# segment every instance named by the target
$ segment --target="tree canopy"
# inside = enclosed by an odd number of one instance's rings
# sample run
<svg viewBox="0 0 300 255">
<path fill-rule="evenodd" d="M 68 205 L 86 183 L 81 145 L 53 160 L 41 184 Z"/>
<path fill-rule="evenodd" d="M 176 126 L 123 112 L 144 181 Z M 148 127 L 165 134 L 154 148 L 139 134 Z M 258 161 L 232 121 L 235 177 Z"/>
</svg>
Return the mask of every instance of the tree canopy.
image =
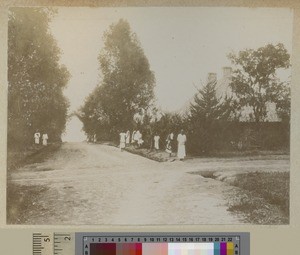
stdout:
<svg viewBox="0 0 300 255">
<path fill-rule="evenodd" d="M 8 30 L 8 134 L 9 142 L 19 142 L 25 144 L 32 139 L 34 133 L 37 129 L 41 132 L 48 132 L 50 140 L 58 140 L 65 127 L 68 103 L 63 94 L 63 90 L 69 79 L 69 73 L 67 69 L 59 63 L 60 55 L 60 50 L 57 45 L 55 40 L 49 30 L 49 23 L 54 13 L 53 9 L 45 8 L 11 8 L 9 13 Z"/>
<path fill-rule="evenodd" d="M 226 98 L 222 99 L 217 97 L 216 92 L 216 82 L 209 82 L 194 95 L 194 100 L 190 106 L 190 118 L 192 119 L 199 120 L 203 122 L 210 122 L 216 120 L 221 120 L 225 119 L 225 120 L 229 119 L 232 110 L 230 103 L 230 99 Z"/>
<path fill-rule="evenodd" d="M 105 132 L 105 129 L 110 131 L 112 135 L 123 129 L 133 128 L 135 115 L 147 111 L 154 97 L 155 76 L 151 70 L 148 60 L 135 33 L 131 31 L 129 23 L 121 18 L 116 24 L 112 24 L 103 36 L 104 46 L 98 57 L 102 78 L 101 82 L 87 99 L 81 110 L 81 118 L 84 123 L 84 128 L 85 132 Z"/>
<path fill-rule="evenodd" d="M 218 144 L 223 140 L 222 133 L 226 127 L 226 123 L 231 117 L 232 109 L 231 99 L 226 97 L 222 98 L 217 97 L 216 92 L 216 81 L 211 81 L 213 82 L 209 82 L 195 94 L 194 99 L 190 106 L 189 125 L 188 124 L 189 130 L 190 142 L 189 146 L 191 150 L 196 152 L 200 154 L 205 153 L 209 153 L 214 147 L 214 149 L 218 148 Z"/>
<path fill-rule="evenodd" d="M 290 67 L 290 57 L 283 44 L 280 43 L 276 45 L 269 44 L 256 50 L 252 49 L 248 49 L 241 51 L 237 54 L 230 53 L 228 57 L 236 67 L 233 73 L 232 81 L 230 85 L 240 106 L 250 106 L 253 111 L 253 120 L 257 122 L 264 121 L 267 115 L 267 103 L 272 102 L 276 104 L 277 110 L 284 112 L 290 111 L 285 108 L 289 106 L 289 93 L 288 84 L 280 81 L 276 75 L 276 71 L 281 68 L 287 69 L 286 68 Z"/>
</svg>

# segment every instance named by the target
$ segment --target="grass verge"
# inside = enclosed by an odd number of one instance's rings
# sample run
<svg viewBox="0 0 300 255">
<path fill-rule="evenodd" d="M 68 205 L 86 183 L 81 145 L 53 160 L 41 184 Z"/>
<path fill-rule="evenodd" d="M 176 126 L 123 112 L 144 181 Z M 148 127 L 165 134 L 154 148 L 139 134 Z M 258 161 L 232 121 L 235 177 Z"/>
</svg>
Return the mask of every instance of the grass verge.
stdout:
<svg viewBox="0 0 300 255">
<path fill-rule="evenodd" d="M 166 152 L 162 151 L 156 151 L 143 148 L 137 148 L 139 149 L 132 147 L 134 146 L 129 146 L 131 147 L 126 147 L 125 150 L 131 153 L 139 155 L 147 158 L 153 160 L 160 162 L 164 162 L 169 160 L 170 158 L 168 154 Z"/>
<path fill-rule="evenodd" d="M 7 219 L 7 224 L 26 224 L 28 218 L 30 214 L 38 212 L 41 213 L 46 213 L 46 210 L 38 203 L 41 198 L 43 193 L 49 189 L 43 186 L 28 186 L 20 185 L 13 183 L 9 183 L 7 190 L 7 216 L 6 221 Z"/>
<path fill-rule="evenodd" d="M 30 186 L 22 185 L 15 183 L 10 180 L 9 175 L 12 171 L 15 171 L 21 167 L 30 164 L 44 162 L 48 158 L 52 156 L 60 147 L 62 143 L 53 143 L 45 147 L 43 146 L 31 146 L 25 149 L 9 149 L 7 161 L 8 165 L 8 176 L 6 194 L 7 201 L 6 208 L 6 216 L 7 224 L 27 224 L 27 218 L 30 218 L 29 215 L 33 214 L 38 211 L 38 212 L 43 214 L 48 212 L 44 208 L 39 202 L 48 188 L 41 185 Z"/>
<path fill-rule="evenodd" d="M 16 170 L 17 169 L 25 165 L 35 163 L 39 163 L 44 161 L 51 156 L 61 147 L 61 143 L 53 143 L 46 146 L 31 146 L 25 149 L 8 149 L 7 163 L 8 171 Z"/>
<path fill-rule="evenodd" d="M 148 148 L 136 148 L 132 145 L 127 145 L 126 148 L 124 148 L 125 151 L 153 160 L 160 162 L 164 162 L 170 160 L 169 154 L 164 151 L 160 150 L 159 151 L 147 149 Z M 98 142 L 101 144 L 117 147 L 120 145 L 114 142 Z"/>
<path fill-rule="evenodd" d="M 248 173 L 237 174 L 235 180 L 232 185 L 238 188 L 239 192 L 235 192 L 235 195 L 231 197 L 228 210 L 233 212 L 240 213 L 246 216 L 246 221 L 255 224 L 289 224 L 289 185 L 290 179 L 289 172 L 252 172 Z"/>
</svg>

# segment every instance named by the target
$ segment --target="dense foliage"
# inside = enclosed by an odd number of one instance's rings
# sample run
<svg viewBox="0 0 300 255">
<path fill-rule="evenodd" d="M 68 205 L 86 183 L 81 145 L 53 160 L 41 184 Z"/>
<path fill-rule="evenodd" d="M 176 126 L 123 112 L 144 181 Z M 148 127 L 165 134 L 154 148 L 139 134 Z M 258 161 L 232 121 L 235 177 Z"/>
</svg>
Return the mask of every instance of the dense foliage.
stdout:
<svg viewBox="0 0 300 255">
<path fill-rule="evenodd" d="M 98 58 L 102 75 L 102 81 L 88 97 L 77 115 L 83 121 L 85 133 L 93 138 L 96 134 L 97 140 L 118 140 L 120 131 L 133 130 L 140 130 L 143 135 L 144 147 L 153 148 L 153 138 L 155 134 L 160 135 L 161 148 L 165 148 L 165 140 L 169 133 L 173 132 L 176 137 L 182 128 L 187 135 L 187 149 L 189 153 L 198 155 L 209 154 L 217 150 L 263 148 L 278 147 L 277 142 L 272 144 L 270 136 L 263 132 L 265 127 L 260 125 L 266 119 L 268 103 L 275 103 L 278 116 L 283 120 L 289 120 L 290 106 L 290 93 L 289 84 L 281 82 L 276 75 L 278 68 L 289 68 L 289 55 L 283 45 L 279 44 L 275 46 L 270 44 L 255 50 L 251 49 L 240 51 L 238 55 L 230 54 L 230 58 L 235 67 L 230 85 L 232 93 L 230 99 L 226 96 L 217 97 L 216 88 L 218 82 L 210 82 L 204 85 L 195 95 L 188 114 L 159 112 L 155 109 L 153 88 L 155 84 L 154 74 L 151 70 L 147 59 L 135 34 L 131 32 L 128 22 L 122 20 L 111 25 L 104 35 L 104 46 Z M 243 106 L 253 108 L 248 119 L 260 124 L 244 126 L 238 133 L 239 119 L 244 110 Z M 285 131 L 278 141 L 283 141 L 289 133 Z M 289 143 L 283 142 L 285 147 Z M 269 125 L 266 130 L 270 130 Z"/>
<path fill-rule="evenodd" d="M 233 110 L 232 106 L 231 99 L 227 98 L 218 98 L 216 95 L 216 82 L 208 82 L 205 86 L 196 93 L 194 97 L 194 101 L 191 103 L 188 129 L 189 135 L 189 149 L 197 154 L 209 153 L 212 149 L 219 149 L 221 143 L 226 141 L 223 136 L 225 131 L 227 127 L 228 122 L 231 118 L 231 114 Z"/>
<path fill-rule="evenodd" d="M 279 117 L 288 119 L 290 110 L 290 93 L 288 84 L 280 81 L 277 76 L 277 70 L 281 68 L 285 69 L 290 66 L 290 57 L 283 44 L 279 44 L 275 45 L 269 44 L 256 50 L 252 49 L 248 49 L 241 51 L 237 54 L 229 54 L 230 59 L 236 68 L 233 73 L 231 86 L 232 90 L 236 96 L 236 100 L 241 107 L 247 106 L 252 108 L 251 119 L 256 122 L 260 122 L 265 121 L 267 114 L 267 103 L 275 103 Z"/>
<path fill-rule="evenodd" d="M 63 90 L 67 83 L 69 78 L 69 74 L 66 68 L 59 64 L 60 51 L 54 39 L 49 30 L 49 22 L 54 12 L 53 10 L 44 8 L 11 8 L 9 13 L 8 30 L 8 141 L 9 145 L 23 145 L 25 146 L 33 140 L 33 135 L 36 130 L 48 133 L 50 141 L 56 140 L 60 140 L 60 136 L 65 127 L 68 103 L 63 94 Z"/>
<path fill-rule="evenodd" d="M 84 130 L 88 135 L 95 134 L 101 139 L 114 139 L 120 130 L 132 129 L 135 125 L 135 115 L 142 115 L 147 111 L 154 97 L 153 89 L 155 85 L 155 80 L 154 73 L 150 70 L 150 66 L 138 39 L 136 35 L 131 30 L 128 22 L 121 19 L 116 24 L 112 24 L 108 30 L 104 33 L 104 46 L 98 58 L 102 75 L 102 81 L 87 99 L 79 114 L 84 124 Z"/>
</svg>

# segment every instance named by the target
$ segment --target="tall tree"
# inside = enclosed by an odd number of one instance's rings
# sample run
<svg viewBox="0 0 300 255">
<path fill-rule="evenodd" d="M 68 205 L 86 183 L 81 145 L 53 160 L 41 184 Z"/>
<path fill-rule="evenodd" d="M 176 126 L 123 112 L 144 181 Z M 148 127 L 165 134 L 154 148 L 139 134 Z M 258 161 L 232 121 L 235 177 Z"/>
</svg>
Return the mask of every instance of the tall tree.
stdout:
<svg viewBox="0 0 300 255">
<path fill-rule="evenodd" d="M 63 89 L 67 84 L 69 77 L 67 69 L 59 64 L 60 51 L 54 39 L 49 30 L 49 23 L 54 13 L 53 9 L 43 8 L 11 8 L 9 13 L 8 32 L 8 136 L 9 142 L 26 143 L 31 140 L 36 129 L 43 131 L 48 133 L 51 140 L 55 139 L 59 140 L 62 133 L 65 127 L 68 103 L 63 94 Z"/>
<path fill-rule="evenodd" d="M 134 125 L 134 115 L 147 110 L 154 97 L 153 89 L 155 85 L 155 80 L 154 73 L 150 70 L 150 66 L 147 58 L 135 33 L 132 32 L 127 21 L 121 19 L 116 24 L 112 24 L 103 36 L 104 42 L 104 47 L 98 57 L 102 74 L 102 80 L 100 85 L 93 92 L 95 99 L 98 102 L 93 111 L 105 116 L 105 121 L 110 129 L 111 134 L 116 134 L 118 130 L 130 128 Z M 96 113 L 90 118 L 94 118 L 94 123 L 98 123 L 102 121 Z M 86 105 L 82 106 L 82 115 L 86 115 Z M 86 103 L 87 105 L 93 96 L 87 99 Z M 87 115 L 82 119 L 87 119 Z"/>
<path fill-rule="evenodd" d="M 189 142 L 190 150 L 199 154 L 204 153 L 208 153 L 212 150 L 217 149 L 220 141 L 225 141 L 224 137 L 222 137 L 222 134 L 227 125 L 227 121 L 231 118 L 231 114 L 233 109 L 231 99 L 227 98 L 218 98 L 216 95 L 216 82 L 208 82 L 205 86 L 196 93 L 194 97 L 194 102 L 190 105 L 189 128 L 190 144 Z"/>
<path fill-rule="evenodd" d="M 257 122 L 261 122 L 265 120 L 267 115 L 267 103 L 272 102 L 276 104 L 277 110 L 288 106 L 288 102 L 284 99 L 288 99 L 288 84 L 280 82 L 276 74 L 277 69 L 290 67 L 290 57 L 283 44 L 280 43 L 276 45 L 269 44 L 256 50 L 248 49 L 241 51 L 237 54 L 229 54 L 229 58 L 236 67 L 233 73 L 231 87 L 237 98 L 238 104 L 243 107 L 246 106 L 250 106 L 253 111 L 254 120 Z"/>
<path fill-rule="evenodd" d="M 190 119 L 201 119 L 202 121 L 209 122 L 216 120 L 221 120 L 226 119 L 226 120 L 230 117 L 231 111 L 230 103 L 230 99 L 226 98 L 222 99 L 217 97 L 216 92 L 216 82 L 208 82 L 203 88 L 196 93 L 194 97 L 194 102 L 190 106 Z"/>
</svg>

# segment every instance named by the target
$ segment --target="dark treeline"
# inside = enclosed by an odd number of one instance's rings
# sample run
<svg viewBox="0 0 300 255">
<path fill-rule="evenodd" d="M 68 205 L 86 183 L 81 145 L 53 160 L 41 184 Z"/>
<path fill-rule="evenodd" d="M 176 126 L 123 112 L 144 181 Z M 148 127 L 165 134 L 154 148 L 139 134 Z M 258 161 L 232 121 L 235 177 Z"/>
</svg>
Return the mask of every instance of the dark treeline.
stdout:
<svg viewBox="0 0 300 255">
<path fill-rule="evenodd" d="M 101 84 L 97 86 L 87 99 L 84 105 L 80 110 L 79 117 L 84 124 L 84 131 L 89 135 L 97 135 L 98 139 L 105 140 L 114 140 L 118 139 L 120 131 L 134 128 L 136 124 L 135 118 L 143 118 L 153 104 L 154 94 L 155 78 L 154 73 L 150 70 L 150 66 L 138 39 L 136 35 L 131 32 L 128 22 L 121 20 L 116 24 L 111 26 L 103 37 L 105 45 L 98 58 L 103 78 Z"/>
<path fill-rule="evenodd" d="M 65 67 L 59 64 L 60 50 L 57 45 L 55 40 L 49 31 L 48 25 L 55 11 L 49 8 L 11 8 L 9 13 L 8 28 L 8 146 L 27 146 L 33 142 L 33 135 L 36 130 L 47 133 L 49 137 L 49 141 L 59 141 L 62 133 L 65 127 L 68 106 L 68 102 L 63 93 L 63 89 L 67 84 L 69 77 L 69 73 Z"/>
<path fill-rule="evenodd" d="M 154 73 L 150 70 L 150 66 L 137 37 L 131 30 L 127 21 L 120 20 L 106 31 L 103 38 L 105 45 L 98 58 L 102 76 L 102 81 L 85 101 L 78 114 L 84 125 L 84 130 L 89 137 L 97 137 L 98 141 L 105 140 L 118 141 L 120 132 L 139 130 L 143 133 L 144 147 L 153 148 L 153 135 L 158 134 L 161 138 L 162 148 L 168 134 L 173 131 L 175 135 L 183 128 L 188 136 L 187 148 L 191 154 L 208 154 L 213 151 L 228 149 L 247 149 L 255 147 L 263 149 L 271 149 L 283 146 L 287 147 L 289 142 L 290 94 L 289 83 L 283 83 L 277 78 L 276 71 L 280 68 L 288 68 L 290 64 L 290 56 L 282 44 L 274 45 L 270 44 L 256 49 L 246 49 L 236 54 L 232 53 L 227 56 L 234 66 L 229 86 L 231 93 L 218 97 L 216 91 L 217 81 L 212 80 L 201 86 L 185 113 L 171 113 L 159 112 L 155 107 L 155 100 L 153 90 L 155 83 Z M 266 125 L 268 118 L 268 106 L 271 102 L 274 106 L 276 113 L 282 125 L 277 129 L 272 128 L 280 124 Z M 241 124 L 241 116 L 246 114 L 249 125 Z M 246 108 L 251 109 L 247 113 Z M 279 134 L 276 130 L 281 130 Z"/>
</svg>

